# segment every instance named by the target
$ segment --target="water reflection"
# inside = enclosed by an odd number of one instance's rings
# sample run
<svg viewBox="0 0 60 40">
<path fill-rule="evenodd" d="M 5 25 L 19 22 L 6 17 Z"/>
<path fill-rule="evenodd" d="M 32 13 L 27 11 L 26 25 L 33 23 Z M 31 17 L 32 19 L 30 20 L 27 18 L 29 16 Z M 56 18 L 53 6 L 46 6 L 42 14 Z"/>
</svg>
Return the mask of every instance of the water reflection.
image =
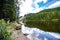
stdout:
<svg viewBox="0 0 60 40">
<path fill-rule="evenodd" d="M 28 36 L 27 37 L 31 40 L 60 40 L 60 34 L 59 33 L 47 32 L 44 31 L 36 28 L 32 28 L 26 27 L 25 28 L 24 23 L 21 22 L 22 26 L 20 27 L 22 27 L 22 31 L 24 34 L 28 34 Z"/>
</svg>

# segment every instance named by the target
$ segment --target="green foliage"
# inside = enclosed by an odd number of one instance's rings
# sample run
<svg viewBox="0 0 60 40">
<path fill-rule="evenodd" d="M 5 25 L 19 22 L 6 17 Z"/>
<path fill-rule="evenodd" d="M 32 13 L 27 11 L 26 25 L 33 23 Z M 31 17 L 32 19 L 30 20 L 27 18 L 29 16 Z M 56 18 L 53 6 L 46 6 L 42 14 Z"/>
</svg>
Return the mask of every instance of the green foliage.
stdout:
<svg viewBox="0 0 60 40">
<path fill-rule="evenodd" d="M 60 34 L 60 7 L 52 9 L 47 9 L 42 11 L 35 14 L 31 13 L 33 14 L 29 14 L 25 15 L 24 19 L 24 23 L 26 23 L 26 26 L 39 28 L 40 29 L 47 31 L 50 31 L 53 32 L 51 31 L 55 32 L 59 32 Z"/>
<path fill-rule="evenodd" d="M 0 3 L 1 3 L 0 6 L 0 12 L 1 16 L 0 14 L 0 19 L 4 19 L 3 18 L 7 19 L 8 18 L 12 21 L 16 19 L 16 15 L 15 4 L 15 0 L 1 0 Z"/>
<path fill-rule="evenodd" d="M 8 27 L 4 20 L 0 20 L 0 40 L 11 40 L 11 33 L 8 32 L 7 27 Z"/>
</svg>

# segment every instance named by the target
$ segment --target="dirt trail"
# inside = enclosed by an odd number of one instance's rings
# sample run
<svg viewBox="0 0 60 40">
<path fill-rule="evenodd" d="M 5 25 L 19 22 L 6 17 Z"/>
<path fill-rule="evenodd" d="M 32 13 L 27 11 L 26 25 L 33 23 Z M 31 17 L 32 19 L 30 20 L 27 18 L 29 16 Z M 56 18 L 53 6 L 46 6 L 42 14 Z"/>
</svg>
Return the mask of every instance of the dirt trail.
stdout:
<svg viewBox="0 0 60 40">
<path fill-rule="evenodd" d="M 15 30 L 14 32 L 13 30 L 12 36 L 13 40 L 30 40 L 24 35 L 23 34 L 20 30 Z"/>
</svg>

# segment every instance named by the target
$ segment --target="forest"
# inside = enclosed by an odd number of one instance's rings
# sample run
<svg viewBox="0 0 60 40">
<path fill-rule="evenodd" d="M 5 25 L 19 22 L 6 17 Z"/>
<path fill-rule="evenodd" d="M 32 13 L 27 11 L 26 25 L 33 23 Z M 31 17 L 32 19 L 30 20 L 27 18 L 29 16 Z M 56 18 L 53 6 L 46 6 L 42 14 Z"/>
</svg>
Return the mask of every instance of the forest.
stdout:
<svg viewBox="0 0 60 40">
<path fill-rule="evenodd" d="M 11 35 L 12 34 L 12 31 L 11 30 L 12 30 L 12 28 L 14 28 L 13 24 L 12 23 L 10 23 L 9 24 L 6 22 L 9 20 L 12 22 L 12 21 L 15 21 L 17 17 L 16 17 L 16 10 L 18 8 L 16 4 L 17 3 L 17 0 L 0 0 L 0 40 L 12 40 Z M 19 11 L 17 10 L 17 11 Z M 11 27 L 9 28 L 9 27 Z M 10 29 L 11 28 L 11 29 Z"/>
<path fill-rule="evenodd" d="M 16 14 L 17 4 L 16 6 L 17 1 L 15 0 L 0 0 L 0 19 L 5 19 L 5 20 L 9 18 L 11 21 L 15 20 L 16 18 Z M 18 11 L 18 10 L 17 9 L 17 11 Z"/>
<path fill-rule="evenodd" d="M 39 29 L 52 32 L 56 32 L 60 33 L 60 7 L 58 7 L 56 8 L 43 10 L 37 13 L 31 13 L 24 16 L 23 22 L 24 22 L 26 26 L 35 28 L 39 28 Z"/>
<path fill-rule="evenodd" d="M 20 4 L 18 4 L 18 0 L 0 0 L 0 40 L 18 40 L 18 39 L 21 40 L 21 38 L 25 40 L 25 38 L 27 38 L 27 36 L 28 34 L 27 33 L 25 34 L 25 33 L 22 33 L 22 28 L 24 30 L 24 32 L 27 32 L 25 31 L 26 28 L 25 28 L 27 26 L 27 27 L 30 27 L 28 29 L 30 29 L 30 30 L 26 30 L 30 32 L 31 29 L 30 28 L 33 28 L 34 29 L 34 28 L 37 28 L 48 32 L 57 32 L 57 33 L 60 33 L 60 7 L 54 8 L 53 9 L 45 9 L 45 10 L 43 10 L 37 13 L 30 13 L 25 15 L 24 17 L 22 16 L 19 17 L 19 14 L 22 15 L 19 12 L 20 9 L 19 9 L 20 7 L 19 6 Z M 31 38 L 33 37 L 34 39 L 36 34 L 34 34 L 34 37 L 32 35 Z M 25 27 L 22 27 L 24 24 L 25 23 Z M 25 0 L 20 0 L 20 1 L 25 1 Z M 54 38 L 51 37 L 52 39 L 56 38 L 54 37 Z M 50 35 L 48 36 L 50 38 Z M 23 23 L 21 23 L 23 21 Z M 40 32 L 39 35 L 40 35 Z M 45 35 L 44 38 L 45 38 Z M 20 36 L 22 36 L 20 37 Z M 24 12 L 24 11 L 23 12 Z M 36 31 L 35 31 L 36 32 Z M 32 32 L 33 33 L 33 32 Z M 43 34 L 42 35 L 43 35 Z M 48 34 L 47 34 L 48 35 Z M 52 36 L 52 35 L 51 36 Z M 40 36 L 39 36 L 40 37 Z M 43 37 L 43 36 L 42 36 Z M 28 40 L 28 39 L 27 40 Z"/>
</svg>

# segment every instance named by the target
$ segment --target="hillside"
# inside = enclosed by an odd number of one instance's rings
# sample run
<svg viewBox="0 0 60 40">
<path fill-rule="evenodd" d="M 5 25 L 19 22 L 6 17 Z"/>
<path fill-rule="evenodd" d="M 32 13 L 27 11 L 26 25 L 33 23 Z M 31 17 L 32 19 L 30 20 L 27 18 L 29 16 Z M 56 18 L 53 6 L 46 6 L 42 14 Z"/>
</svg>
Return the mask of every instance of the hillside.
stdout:
<svg viewBox="0 0 60 40">
<path fill-rule="evenodd" d="M 24 24 L 25 22 L 26 26 L 38 28 L 46 31 L 57 32 L 59 32 L 60 34 L 60 7 L 56 7 L 58 8 L 48 9 L 44 10 L 34 14 L 32 13 L 25 15 L 24 20 Z"/>
</svg>

